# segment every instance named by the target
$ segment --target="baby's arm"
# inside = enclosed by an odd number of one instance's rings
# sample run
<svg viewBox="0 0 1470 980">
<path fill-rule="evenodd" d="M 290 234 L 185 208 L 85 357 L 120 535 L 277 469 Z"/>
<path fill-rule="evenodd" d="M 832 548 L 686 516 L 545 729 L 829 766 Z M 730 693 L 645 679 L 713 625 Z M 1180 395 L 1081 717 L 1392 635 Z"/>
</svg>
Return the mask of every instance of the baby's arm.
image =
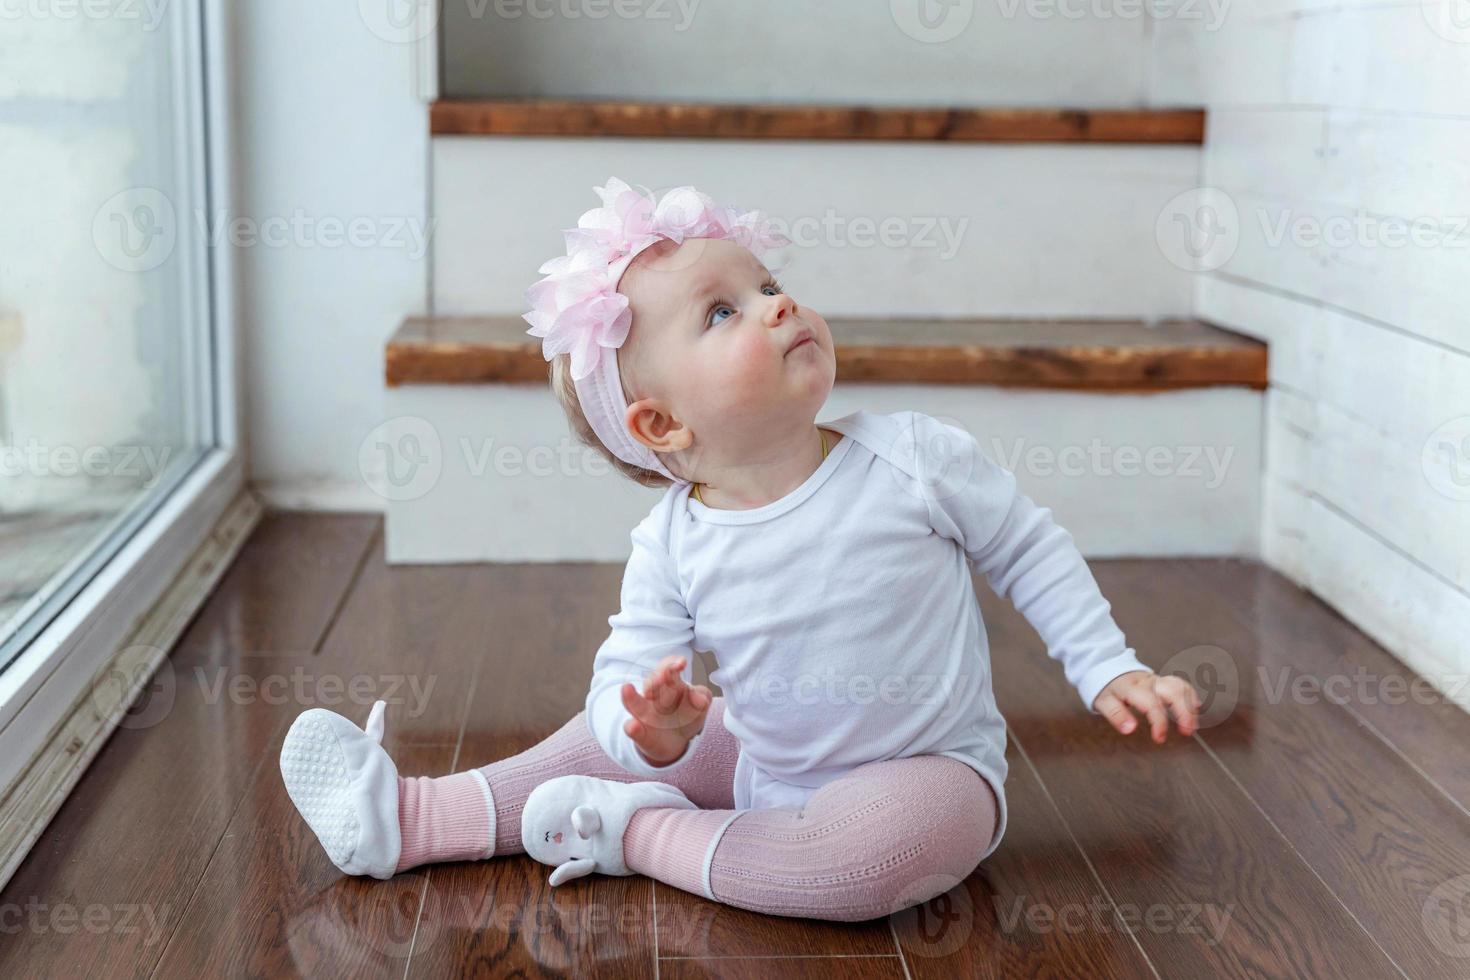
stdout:
<svg viewBox="0 0 1470 980">
<path fill-rule="evenodd" d="M 1137 659 L 1110 613 L 1111 608 L 1068 532 L 1053 521 L 1050 509 L 1038 506 L 1018 490 L 1015 475 L 987 457 L 971 434 L 921 414 L 914 415 L 916 460 L 933 527 L 957 541 L 998 594 L 1009 599 L 1038 632 L 1052 657 L 1062 663 L 1068 679 L 1090 710 L 1100 713 L 1122 733 L 1134 731 L 1133 707 L 1148 717 L 1155 742 L 1164 740 L 1172 712 L 1183 735 L 1191 735 L 1197 726 L 1198 696 L 1183 677 L 1159 677 Z"/>
<path fill-rule="evenodd" d="M 689 684 L 694 627 L 683 601 L 662 531 L 667 525 L 666 509 L 660 505 L 632 531 L 632 551 L 623 575 L 620 610 L 608 619 L 611 631 L 597 653 L 585 711 L 589 726 L 604 751 L 624 768 L 645 775 L 656 775 L 684 763 L 699 739 L 712 697 L 707 687 Z"/>
</svg>

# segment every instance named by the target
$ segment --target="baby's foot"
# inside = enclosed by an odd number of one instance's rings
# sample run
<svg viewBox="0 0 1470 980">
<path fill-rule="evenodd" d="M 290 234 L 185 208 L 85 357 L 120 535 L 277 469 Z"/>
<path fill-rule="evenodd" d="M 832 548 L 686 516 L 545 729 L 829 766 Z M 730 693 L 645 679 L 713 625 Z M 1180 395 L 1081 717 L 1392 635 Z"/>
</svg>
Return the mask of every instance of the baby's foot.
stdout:
<svg viewBox="0 0 1470 980">
<path fill-rule="evenodd" d="M 343 873 L 386 879 L 393 876 L 402 849 L 398 816 L 398 783 L 396 767 L 382 746 L 384 701 L 375 702 L 363 731 L 339 714 L 321 708 L 304 711 L 291 725 L 283 744 L 279 765 L 288 795 L 333 862 Z"/>
<path fill-rule="evenodd" d="M 626 783 L 579 775 L 568 775 L 545 781 L 529 794 L 522 813 L 522 843 L 527 854 L 540 862 L 556 866 L 549 879 L 552 886 L 595 871 L 610 875 L 632 875 L 623 860 L 623 836 L 635 811 L 645 808 L 697 809 L 677 788 L 657 782 Z"/>
</svg>

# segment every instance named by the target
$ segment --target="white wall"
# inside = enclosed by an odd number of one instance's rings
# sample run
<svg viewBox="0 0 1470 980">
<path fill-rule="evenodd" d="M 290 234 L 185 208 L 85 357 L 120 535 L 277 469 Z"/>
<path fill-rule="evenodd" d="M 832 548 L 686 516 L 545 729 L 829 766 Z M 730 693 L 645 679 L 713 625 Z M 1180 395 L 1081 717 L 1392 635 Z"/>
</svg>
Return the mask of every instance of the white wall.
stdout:
<svg viewBox="0 0 1470 980">
<path fill-rule="evenodd" d="M 886 0 L 797 5 L 787 0 L 444 0 L 445 92 L 457 96 L 542 96 L 734 102 L 966 105 L 1134 106 L 1148 103 L 1155 74 L 1150 55 L 1153 31 L 1141 0 Z M 1180 1 L 1178 16 L 1210 23 L 1228 0 Z"/>
<path fill-rule="evenodd" d="M 559 238 L 557 232 L 588 205 L 589 185 L 607 178 L 606 168 L 583 166 L 563 191 L 565 206 L 535 211 L 538 229 L 515 266 L 495 273 L 495 217 L 443 182 L 455 175 L 430 166 L 425 105 L 417 96 L 416 29 L 390 21 L 404 3 L 299 4 L 281 0 L 241 0 L 234 4 L 241 216 L 250 232 L 282 231 L 288 241 L 240 248 L 241 313 L 245 343 L 251 479 L 273 505 L 380 510 L 383 500 L 367 489 L 383 457 L 364 441 L 385 416 L 381 347 L 405 313 L 512 310 Z M 1154 28 L 1135 16 L 1062 16 L 1035 0 L 1018 0 L 1009 16 L 992 4 L 973 4 L 973 18 L 950 41 L 912 37 L 881 3 L 877 13 L 845 9 L 841 19 L 810 9 L 800 23 L 773 7 L 700 6 L 694 36 L 636 22 L 597 29 L 594 47 L 581 26 L 566 21 L 505 26 L 470 36 L 450 0 L 442 20 L 450 79 L 471 71 L 502 72 L 508 46 L 546 45 L 553 25 L 566 62 L 597 63 L 597 79 L 617 76 L 621 59 L 632 59 L 651 96 L 674 98 L 716 94 L 687 87 L 736 23 L 765 32 L 760 65 L 740 69 L 725 91 L 740 97 L 1074 105 L 1167 103 L 1192 85 L 1187 63 L 1156 59 Z M 957 209 L 971 220 L 960 259 L 937 266 L 954 288 L 934 295 L 915 294 L 907 267 L 879 264 L 892 250 L 854 248 L 845 255 L 871 284 L 869 314 L 926 311 L 1037 316 L 1175 316 L 1189 312 L 1189 278 L 1157 253 L 1150 228 L 1159 202 L 1194 181 L 1199 151 L 1191 147 L 973 147 L 867 145 L 853 171 L 890 188 L 884 200 L 859 198 L 858 176 L 833 184 L 840 216 L 929 215 L 957 210 L 938 200 L 922 160 L 942 161 L 952 187 L 987 206 Z M 401 231 L 399 244 L 328 245 L 304 221 L 369 219 L 376 240 Z M 807 211 L 775 195 L 790 193 L 779 181 L 731 185 L 761 207 L 824 216 L 819 194 L 806 195 Z M 693 143 L 667 159 L 669 182 L 707 182 Z M 573 166 L 561 145 L 554 156 L 523 162 L 521 151 L 506 150 L 527 169 L 491 173 L 505 188 L 548 165 Z M 811 282 L 822 282 L 829 250 L 809 250 L 794 263 Z M 845 165 L 844 146 L 804 151 L 816 167 Z M 416 249 L 432 213 L 437 216 L 432 263 Z M 833 278 L 832 311 L 857 301 Z M 633 163 L 654 152 L 651 144 L 616 148 Z M 567 72 L 555 94 L 578 95 L 579 75 Z M 963 172 L 967 163 L 1011 168 L 977 178 Z M 580 141 L 589 154 L 613 153 L 613 143 Z M 644 184 L 661 178 L 644 169 L 621 175 Z M 479 153 L 459 154 L 472 180 Z M 822 188 L 827 179 L 818 168 L 804 187 Z M 663 73 L 647 73 L 654 47 Z M 433 213 L 425 205 L 432 184 L 439 201 Z M 908 172 L 882 169 L 914 157 Z M 730 144 L 727 153 L 770 153 Z"/>
<path fill-rule="evenodd" d="M 1211 254 L 1224 264 L 1198 279 L 1196 303 L 1200 315 L 1270 340 L 1272 383 L 1269 399 L 1263 549 L 1267 560 L 1330 602 L 1430 680 L 1452 688 L 1470 668 L 1465 630 L 1470 621 L 1470 318 L 1470 21 L 1458 28 L 1448 4 L 1377 5 L 1255 0 L 1238 5 L 1220 32 L 1166 36 L 1159 42 L 1174 51 L 1195 49 L 1196 74 L 1173 78 L 1210 107 L 1203 182 L 1224 192 L 1212 202 L 1226 229 Z"/>
<path fill-rule="evenodd" d="M 251 438 L 251 478 L 273 504 L 380 509 L 382 501 L 367 490 L 358 468 L 358 445 L 381 419 L 383 344 L 405 314 L 424 312 L 427 300 L 427 107 L 416 95 L 416 52 L 413 36 L 365 16 L 373 4 L 245 0 L 235 5 L 240 196 L 240 284 Z"/>
<path fill-rule="evenodd" d="M 539 265 L 564 247 L 561 231 L 598 200 L 590 191 L 613 175 L 659 192 L 688 182 L 721 201 L 762 209 L 795 243 L 783 252 L 782 280 L 798 298 L 828 316 L 1166 318 L 1189 314 L 1192 276 L 1166 258 L 1155 240 L 1157 219 L 1170 200 L 1198 181 L 1199 148 L 1191 146 L 1024 145 L 662 139 L 524 139 L 440 137 L 434 141 L 436 248 L 433 292 L 436 312 L 450 314 L 519 313 Z"/>
<path fill-rule="evenodd" d="M 1016 473 L 1022 490 L 1050 509 L 1088 557 L 1256 555 L 1258 548 L 1262 403 L 1259 391 L 1226 387 L 1150 394 L 1111 394 L 957 385 L 838 384 L 817 418 L 827 422 L 861 409 L 875 412 L 922 411 L 961 427 L 975 436 L 984 451 Z M 378 484 L 388 501 L 386 549 L 389 562 L 422 563 L 486 561 L 627 561 L 631 529 L 662 493 L 622 478 L 570 433 L 564 415 L 541 383 L 472 386 L 416 385 L 394 388 L 386 397 L 391 419 L 380 434 L 380 444 L 391 455 L 395 480 Z M 391 451 L 411 437 L 416 458 Z"/>
</svg>

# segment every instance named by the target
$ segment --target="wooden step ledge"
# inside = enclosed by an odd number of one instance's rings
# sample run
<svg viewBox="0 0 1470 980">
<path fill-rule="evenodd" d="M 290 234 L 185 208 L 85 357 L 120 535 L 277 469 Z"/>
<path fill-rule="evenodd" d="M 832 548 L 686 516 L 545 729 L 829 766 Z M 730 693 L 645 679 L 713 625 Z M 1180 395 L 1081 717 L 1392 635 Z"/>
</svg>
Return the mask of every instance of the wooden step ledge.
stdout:
<svg viewBox="0 0 1470 980">
<path fill-rule="evenodd" d="M 892 107 L 833 105 L 795 105 L 506 99 L 502 100 L 438 100 L 431 106 L 430 121 L 432 135 L 689 138 L 818 140 L 911 140 L 967 142 L 1051 143 L 1056 142 L 1202 144 L 1205 113 L 1199 108 L 1112 109 Z"/>
<path fill-rule="evenodd" d="M 1267 350 L 1263 343 L 1195 320 L 1173 320 L 1153 324 L 1122 320 L 868 320 L 839 318 L 828 321 L 837 343 L 837 378 L 843 382 L 963 384 L 1109 392 L 1151 392 L 1215 386 L 1239 386 L 1263 390 L 1267 384 Z M 545 382 L 549 372 L 537 339 L 526 334 L 526 322 L 517 316 L 415 317 L 407 319 L 386 346 L 386 381 L 389 385 Z"/>
</svg>

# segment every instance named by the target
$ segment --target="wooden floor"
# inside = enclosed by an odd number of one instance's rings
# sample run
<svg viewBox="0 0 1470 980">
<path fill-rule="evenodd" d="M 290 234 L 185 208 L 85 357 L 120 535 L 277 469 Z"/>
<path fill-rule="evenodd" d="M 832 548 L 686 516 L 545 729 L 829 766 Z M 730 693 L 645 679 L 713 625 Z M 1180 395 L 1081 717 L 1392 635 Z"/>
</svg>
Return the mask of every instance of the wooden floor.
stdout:
<svg viewBox="0 0 1470 980">
<path fill-rule="evenodd" d="M 1324 606 L 1258 565 L 1232 561 L 1112 561 L 1093 566 L 1122 626 L 1150 665 L 1199 663 L 1214 725 L 1160 747 L 1118 736 L 1084 710 L 1029 628 L 982 586 L 999 703 L 1010 724 L 1010 828 L 1001 848 L 962 886 L 919 909 L 860 925 L 768 918 L 713 904 L 639 877 L 587 879 L 552 891 L 543 868 L 522 857 L 430 867 L 382 882 L 341 877 L 289 805 L 276 764 L 286 726 L 304 707 L 331 706 L 361 720 L 374 696 L 391 700 L 386 745 L 404 774 L 445 774 L 526 748 L 580 708 L 595 650 L 617 605 L 618 565 L 385 567 L 380 523 L 364 516 L 272 515 L 263 523 L 143 700 L 109 742 L 0 897 L 0 977 L 100 977 L 568 975 L 919 977 L 1467 977 L 1470 964 L 1470 716 L 1410 688 L 1414 676 Z"/>
</svg>

